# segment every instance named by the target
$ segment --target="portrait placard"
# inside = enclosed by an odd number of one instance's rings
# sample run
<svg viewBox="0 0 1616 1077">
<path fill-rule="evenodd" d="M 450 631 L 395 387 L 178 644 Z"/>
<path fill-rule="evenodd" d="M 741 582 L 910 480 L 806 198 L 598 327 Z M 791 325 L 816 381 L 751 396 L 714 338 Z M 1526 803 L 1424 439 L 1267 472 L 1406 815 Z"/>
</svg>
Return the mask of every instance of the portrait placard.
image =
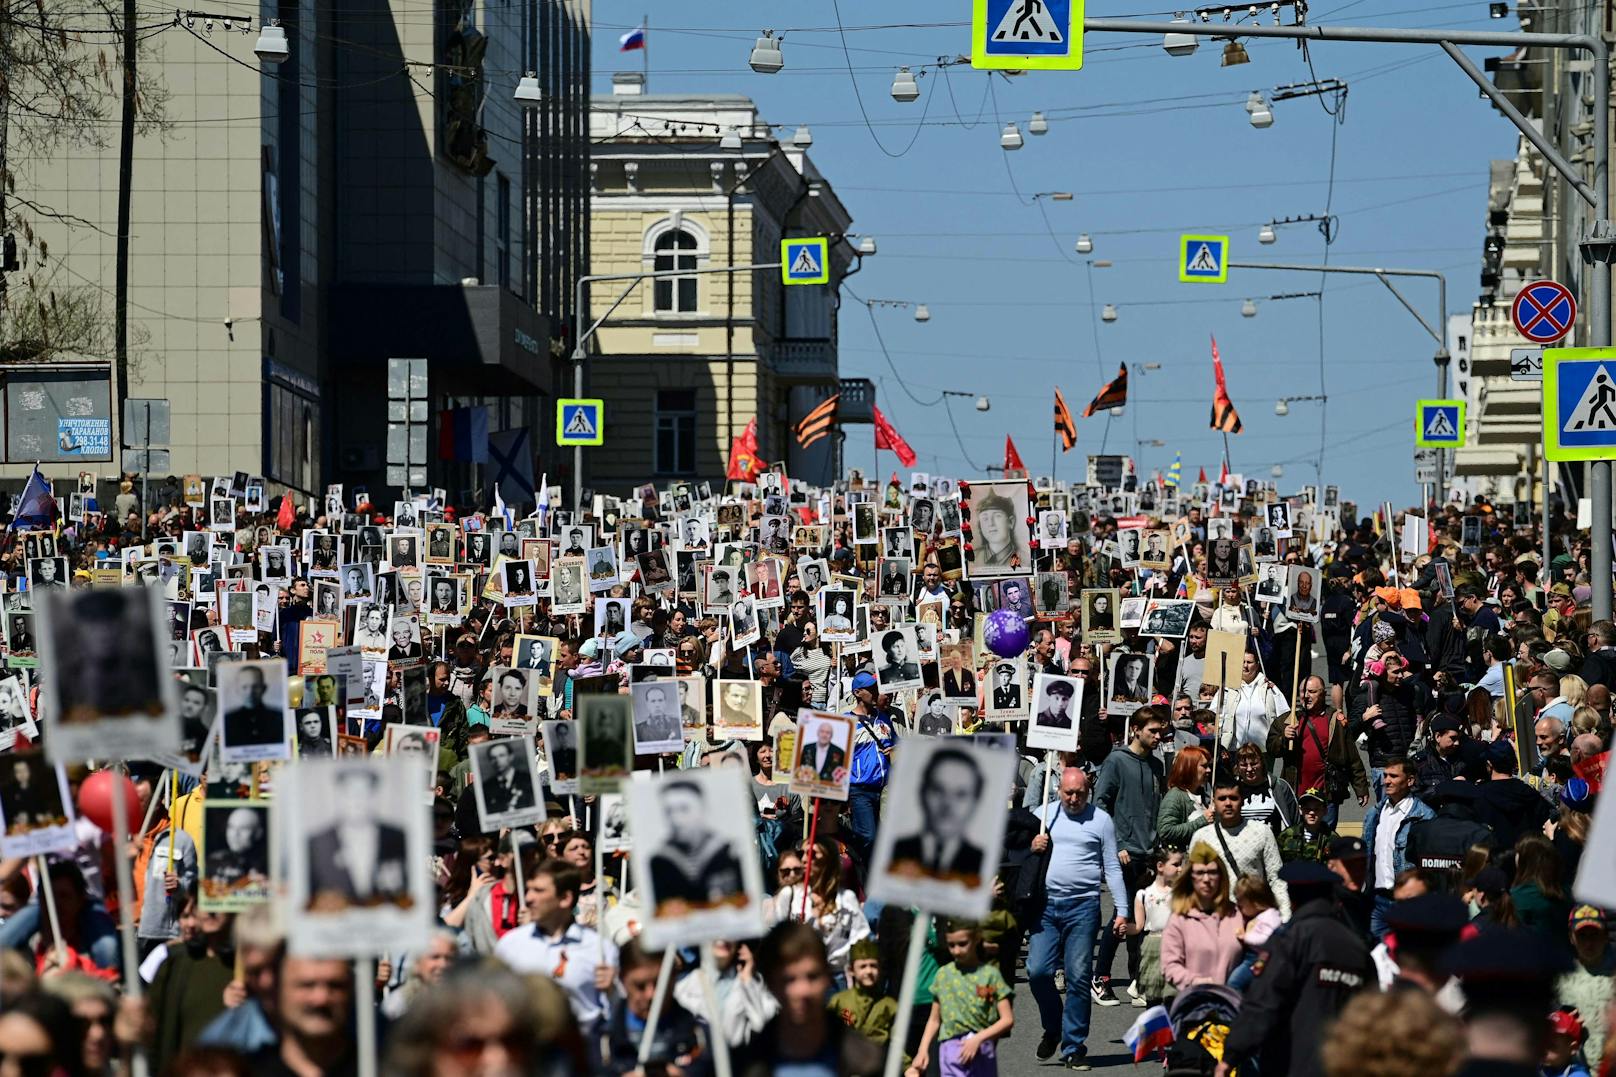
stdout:
<svg viewBox="0 0 1616 1077">
<path fill-rule="evenodd" d="M 73 804 L 63 764 L 49 764 L 40 748 L 9 753 L 0 764 L 0 856 L 21 858 L 50 853 L 69 853 L 77 847 L 78 839 L 75 833 Z"/>
<path fill-rule="evenodd" d="M 1082 709 L 1084 682 L 1081 678 L 1041 673 L 1035 678 L 1033 715 L 1027 731 L 1026 743 L 1029 748 L 1072 752 L 1077 750 L 1080 718 Z"/>
<path fill-rule="evenodd" d="M 940 685 L 946 700 L 953 703 L 963 703 L 974 706 L 977 701 L 977 678 L 970 641 L 940 643 L 942 671 Z"/>
<path fill-rule="evenodd" d="M 575 711 L 581 743 L 577 791 L 585 795 L 616 791 L 632 769 L 633 755 L 632 724 L 632 700 L 626 695 L 592 693 L 575 696 Z"/>
<path fill-rule="evenodd" d="M 197 855 L 201 869 L 199 881 L 198 908 L 210 912 L 235 912 L 273 900 L 275 895 L 270 873 L 270 843 L 271 805 L 268 801 L 204 800 L 202 821 L 203 839 Z"/>
<path fill-rule="evenodd" d="M 918 646 L 915 627 L 909 624 L 893 626 L 877 633 L 876 670 L 881 693 L 890 694 L 922 686 L 922 673 L 918 658 Z"/>
<path fill-rule="evenodd" d="M 1208 631 L 1202 679 L 1203 684 L 1219 688 L 1238 688 L 1242 682 L 1241 673 L 1247 638 L 1245 633 L 1217 631 Z"/>
<path fill-rule="evenodd" d="M 1110 689 L 1107 708 L 1107 714 L 1128 715 L 1150 702 L 1154 676 L 1154 666 L 1148 653 L 1117 650 L 1110 653 Z"/>
<path fill-rule="evenodd" d="M 631 685 L 634 721 L 634 750 L 636 755 L 652 755 L 667 752 L 679 752 L 683 747 L 683 729 L 680 717 L 679 693 L 675 684 L 665 680 L 649 680 Z"/>
<path fill-rule="evenodd" d="M 220 711 L 220 753 L 223 761 L 248 763 L 262 760 L 290 760 L 292 752 L 292 729 L 287 707 L 287 675 L 285 662 L 279 659 L 225 662 L 215 670 Z"/>
<path fill-rule="evenodd" d="M 935 914 L 980 920 L 988 914 L 1004 836 L 1001 806 L 1008 800 L 1016 763 L 1016 753 L 995 746 L 958 739 L 907 738 L 895 748 L 885 812 L 875 840 L 869 889 L 871 899 L 903 907 L 914 906 Z"/>
<path fill-rule="evenodd" d="M 1148 598 L 1140 628 L 1140 635 L 1177 640 L 1184 640 L 1195 612 L 1195 601 L 1186 599 Z"/>
<path fill-rule="evenodd" d="M 716 703 L 713 727 L 714 737 L 720 741 L 735 739 L 750 741 L 763 740 L 762 685 L 755 681 L 726 680 L 717 682 L 715 697 Z"/>
<path fill-rule="evenodd" d="M 540 723 L 547 765 L 547 784 L 555 795 L 569 795 L 577 792 L 578 757 L 577 736 L 575 721 L 568 720 L 547 720 Z"/>
<path fill-rule="evenodd" d="M 1289 566 L 1284 609 L 1285 617 L 1292 621 L 1311 624 L 1317 623 L 1319 616 L 1319 597 L 1321 590 L 1321 576 L 1319 570 L 1311 566 L 1297 564 Z"/>
<path fill-rule="evenodd" d="M 756 937 L 764 928 L 762 873 L 757 856 L 747 773 L 741 768 L 725 766 L 665 772 L 628 785 L 629 828 L 633 835 L 636 878 L 650 912 L 642 934 L 648 947 L 689 946 L 724 939 Z"/>
<path fill-rule="evenodd" d="M 968 482 L 962 494 L 963 506 L 969 513 L 972 527 L 971 548 L 965 552 L 964 565 L 967 578 L 986 579 L 1027 574 L 1032 564 L 1030 541 L 1025 522 L 1029 514 L 1027 484 L 1022 481 Z"/>
<path fill-rule="evenodd" d="M 845 716 L 804 709 L 799 711 L 794 745 L 795 755 L 789 789 L 795 794 L 845 802 L 849 796 L 853 732 L 853 721 Z"/>
<path fill-rule="evenodd" d="M 994 721 L 1024 720 L 1028 717 L 1027 684 L 1027 671 L 1025 663 L 1017 659 L 1000 659 L 993 662 L 988 672 L 987 696 L 983 717 Z"/>
<path fill-rule="evenodd" d="M 177 751 L 181 741 L 175 685 L 167 665 L 166 622 L 162 599 L 154 587 L 36 591 L 33 600 L 39 618 L 42 703 L 51 720 L 45 746 L 51 762 L 80 763 L 94 759 L 143 758 L 155 753 Z"/>
<path fill-rule="evenodd" d="M 1119 616 L 1120 594 L 1119 589 L 1086 589 L 1081 592 L 1081 628 L 1084 641 L 1095 644 L 1120 642 L 1122 638 Z"/>
<path fill-rule="evenodd" d="M 503 828 L 514 828 L 544 822 L 546 814 L 537 767 L 534 737 L 529 733 L 518 737 L 496 739 L 469 747 L 472 769 L 472 781 L 480 828 L 483 833 L 496 833 Z"/>
<path fill-rule="evenodd" d="M 498 666 L 491 669 L 489 675 L 493 683 L 493 707 L 489 719 L 490 731 L 496 734 L 528 734 L 536 731 L 536 707 L 535 682 L 537 678 L 524 668 Z"/>
<path fill-rule="evenodd" d="M 373 957 L 427 946 L 434 915 L 429 814 L 421 798 L 430 772 L 422 759 L 405 756 L 301 761 L 281 771 L 274 800 L 276 833 L 284 833 L 288 870 L 289 948 L 293 953 L 338 958 Z"/>
</svg>

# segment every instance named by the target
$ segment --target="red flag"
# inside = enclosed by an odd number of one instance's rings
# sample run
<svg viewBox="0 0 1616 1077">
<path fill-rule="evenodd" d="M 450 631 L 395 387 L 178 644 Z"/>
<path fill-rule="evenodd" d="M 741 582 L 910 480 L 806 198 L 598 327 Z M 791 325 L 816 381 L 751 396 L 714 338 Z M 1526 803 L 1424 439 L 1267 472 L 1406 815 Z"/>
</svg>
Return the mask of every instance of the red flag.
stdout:
<svg viewBox="0 0 1616 1077">
<path fill-rule="evenodd" d="M 290 531 L 295 523 L 295 510 L 290 492 L 284 494 L 277 515 L 277 527 L 283 531 Z"/>
<path fill-rule="evenodd" d="M 1221 463 L 1219 485 L 1226 485 L 1230 474 L 1227 457 L 1224 457 Z"/>
<path fill-rule="evenodd" d="M 733 439 L 726 476 L 729 480 L 752 481 L 759 474 L 765 470 L 767 466 L 758 456 L 758 447 L 756 433 L 756 419 L 753 418 L 740 436 Z"/>
<path fill-rule="evenodd" d="M 1211 414 L 1210 427 L 1226 433 L 1241 433 L 1242 423 L 1227 392 L 1224 372 L 1216 342 L 1213 336 L 1211 346 L 1215 377 L 1215 394 Z"/>
<path fill-rule="evenodd" d="M 896 430 L 878 407 L 874 407 L 874 446 L 876 450 L 886 449 L 895 452 L 902 466 L 906 468 L 914 468 L 917 458 L 912 449 Z"/>
<path fill-rule="evenodd" d="M 1014 445 L 1011 436 L 1007 434 L 1003 467 L 1003 471 L 1026 471 L 1025 466 Z"/>
<path fill-rule="evenodd" d="M 1201 484 L 1205 484 L 1208 482 L 1204 466 L 1199 469 L 1199 473 L 1197 482 Z"/>
</svg>

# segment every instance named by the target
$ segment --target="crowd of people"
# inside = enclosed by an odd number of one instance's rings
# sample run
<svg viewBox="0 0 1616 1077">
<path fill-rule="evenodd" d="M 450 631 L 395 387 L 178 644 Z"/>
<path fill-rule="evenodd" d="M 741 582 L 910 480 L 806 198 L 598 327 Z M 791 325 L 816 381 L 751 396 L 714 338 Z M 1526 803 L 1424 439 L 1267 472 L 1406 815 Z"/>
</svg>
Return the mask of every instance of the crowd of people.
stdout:
<svg viewBox="0 0 1616 1077">
<path fill-rule="evenodd" d="M 10 579 L 39 581 L 35 561 L 65 559 L 73 588 L 144 584 L 164 590 L 184 734 L 193 768 L 117 760 L 136 792 L 127 842 L 75 812 L 72 849 L 0 860 L 0 1074 L 107 1074 L 142 1056 L 151 1073 L 189 1076 L 382 1072 L 390 1074 L 875 1074 L 896 1051 L 907 1074 L 992 1074 L 1009 1035 L 1035 1040 L 1037 1059 L 1088 1070 L 1094 1007 L 1137 1007 L 1135 1058 L 1165 1058 L 1170 1072 L 1357 1075 L 1608 1074 L 1615 963 L 1609 911 L 1573 898 L 1611 739 L 1616 623 L 1593 619 L 1588 536 L 1558 517 L 1549 536 L 1481 501 L 1387 518 L 1312 488 L 1288 497 L 1258 483 L 1121 491 L 1031 483 L 851 482 L 819 491 L 773 473 L 717 492 L 695 482 L 516 517 L 418 499 L 380 506 L 353 492 L 245 506 L 214 496 L 142 509 L 127 482 L 114 506 L 9 538 L 0 560 Z M 292 908 L 270 877 L 259 900 L 223 910 L 215 895 L 256 876 L 281 762 L 229 765 L 217 753 L 218 672 L 235 659 L 279 661 L 320 689 L 305 625 L 333 619 L 339 646 L 378 634 L 362 691 L 336 686 L 335 725 L 298 711 L 297 754 L 431 752 L 430 943 L 358 962 L 290 947 Z M 645 945 L 644 863 L 617 797 L 576 787 L 577 699 L 661 679 L 671 692 L 634 694 L 636 727 L 678 749 L 636 756 L 635 771 L 745 768 L 766 932 L 658 953 Z M 898 745 L 914 737 L 969 737 L 1017 756 L 1004 821 L 988 916 L 969 920 L 871 901 L 866 890 Z M 33 652 L 30 594 L 13 586 L 6 600 L 8 663 L 20 689 L 4 720 L 12 754 L 52 737 Z M 7 838 L 26 836 L 39 774 L 21 756 L 0 797 Z M 802 710 L 848 716 L 848 747 L 789 744 Z M 845 801 L 794 791 L 793 759 L 843 779 Z M 1069 706 L 1076 728 L 1070 751 L 1029 749 L 1027 727 L 1058 727 Z M 526 733 L 539 788 L 508 745 L 473 767 L 476 751 Z M 235 801 L 219 843 L 203 840 L 204 805 Z M 262 585 L 269 601 L 236 618 L 227 596 Z M 1187 619 L 1145 622 L 1152 601 L 1192 603 Z M 542 823 L 485 827 L 488 816 L 542 807 Z M 1015 1028 L 1019 991 L 1033 999 L 1036 1027 Z M 503 680 L 525 666 L 540 673 L 542 693 Z M 78 799 L 92 772 L 74 764 L 63 778 Z M 116 883 L 120 859 L 132 867 L 133 903 Z M 1049 679 L 1050 711 L 1028 688 Z"/>
</svg>

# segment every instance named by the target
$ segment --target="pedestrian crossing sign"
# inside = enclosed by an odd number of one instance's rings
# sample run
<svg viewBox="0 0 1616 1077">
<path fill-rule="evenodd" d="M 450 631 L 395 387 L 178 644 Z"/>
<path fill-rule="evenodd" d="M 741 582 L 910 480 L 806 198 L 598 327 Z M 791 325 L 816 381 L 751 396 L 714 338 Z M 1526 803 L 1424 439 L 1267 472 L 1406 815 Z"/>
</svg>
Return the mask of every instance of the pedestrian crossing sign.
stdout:
<svg viewBox="0 0 1616 1077">
<path fill-rule="evenodd" d="M 795 237 L 781 240 L 781 269 L 783 283 L 787 285 L 822 284 L 829 282 L 828 241 L 825 237 Z"/>
<path fill-rule="evenodd" d="M 1463 444 L 1464 436 L 1466 403 L 1462 400 L 1421 400 L 1417 402 L 1415 427 L 1416 445 L 1425 448 L 1458 448 Z"/>
<path fill-rule="evenodd" d="M 1616 350 L 1605 348 L 1548 348 L 1543 351 L 1543 442 L 1546 459 L 1557 462 L 1616 459 Z"/>
<path fill-rule="evenodd" d="M 557 400 L 556 425 L 556 445 L 561 446 L 602 445 L 604 440 L 603 421 L 603 400 L 562 398 Z"/>
<path fill-rule="evenodd" d="M 973 68 L 988 70 L 1076 70 L 1082 67 L 1083 0 L 974 0 L 971 59 Z"/>
<path fill-rule="evenodd" d="M 1179 278 L 1180 282 L 1205 283 L 1223 283 L 1227 282 L 1229 241 L 1227 236 L 1201 235 L 1180 235 Z"/>
</svg>

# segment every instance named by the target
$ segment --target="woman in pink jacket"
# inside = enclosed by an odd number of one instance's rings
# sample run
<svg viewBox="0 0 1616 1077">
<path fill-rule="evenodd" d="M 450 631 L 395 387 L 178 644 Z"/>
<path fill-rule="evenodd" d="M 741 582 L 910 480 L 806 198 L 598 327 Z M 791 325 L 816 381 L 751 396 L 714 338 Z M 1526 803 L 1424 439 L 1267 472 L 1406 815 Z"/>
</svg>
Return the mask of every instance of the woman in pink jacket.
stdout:
<svg viewBox="0 0 1616 1077">
<path fill-rule="evenodd" d="M 1242 957 L 1241 933 L 1244 921 L 1230 896 L 1230 880 L 1216 851 L 1201 841 L 1189 851 L 1185 868 L 1173 886 L 1172 915 L 1162 935 L 1161 952 L 1163 970 L 1168 981 L 1180 992 L 1203 983 L 1223 984 Z"/>
</svg>

